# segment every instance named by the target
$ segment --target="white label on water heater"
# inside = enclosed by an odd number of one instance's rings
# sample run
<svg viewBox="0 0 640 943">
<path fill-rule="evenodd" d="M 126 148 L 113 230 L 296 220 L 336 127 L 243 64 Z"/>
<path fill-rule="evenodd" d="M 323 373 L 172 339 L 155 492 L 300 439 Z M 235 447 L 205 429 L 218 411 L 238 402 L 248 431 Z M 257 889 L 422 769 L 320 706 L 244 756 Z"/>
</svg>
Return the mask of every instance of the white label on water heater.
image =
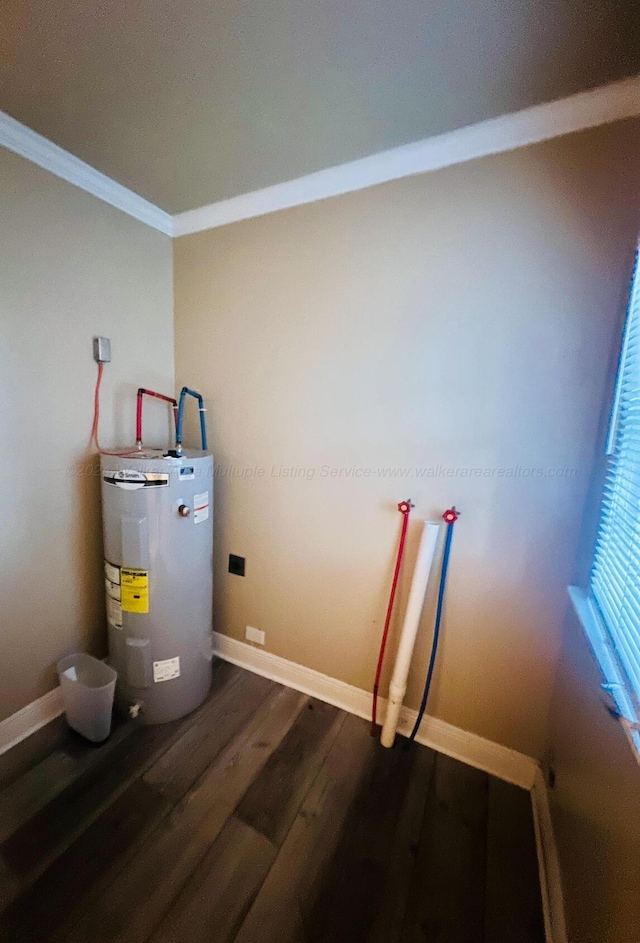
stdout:
<svg viewBox="0 0 640 943">
<path fill-rule="evenodd" d="M 129 469 L 123 469 L 115 471 L 104 470 L 103 480 L 107 483 L 126 490 L 135 490 L 146 487 L 163 487 L 169 485 L 169 474 L 145 473 Z"/>
<path fill-rule="evenodd" d="M 196 524 L 206 521 L 209 517 L 209 493 L 207 491 L 202 493 L 194 495 L 194 515 L 193 519 L 195 524 Z"/>
<path fill-rule="evenodd" d="M 116 486 L 126 490 L 135 490 L 144 487 L 146 482 L 146 474 L 133 470 L 118 470 L 116 471 L 105 471 L 103 478 L 105 482 Z"/>
<path fill-rule="evenodd" d="M 106 578 L 105 583 L 106 593 L 108 597 L 121 602 L 121 587 L 119 583 L 115 583 Z"/>
<path fill-rule="evenodd" d="M 105 576 L 111 583 L 120 584 L 120 567 L 110 564 L 106 559 L 104 564 L 105 568 Z"/>
<path fill-rule="evenodd" d="M 154 682 L 162 682 L 180 677 L 180 660 L 178 656 L 174 658 L 153 662 L 153 678 Z"/>
<path fill-rule="evenodd" d="M 115 599 L 108 595 L 107 598 L 107 622 L 113 627 L 117 629 L 122 629 L 122 609 L 120 601 Z"/>
</svg>

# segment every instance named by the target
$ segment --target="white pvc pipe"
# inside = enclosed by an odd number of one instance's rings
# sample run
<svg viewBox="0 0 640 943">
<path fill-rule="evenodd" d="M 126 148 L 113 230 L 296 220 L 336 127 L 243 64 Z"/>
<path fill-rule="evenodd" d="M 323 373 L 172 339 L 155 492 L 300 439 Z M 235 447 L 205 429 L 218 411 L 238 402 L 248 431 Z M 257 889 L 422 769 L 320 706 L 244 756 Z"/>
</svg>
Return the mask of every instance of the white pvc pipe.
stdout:
<svg viewBox="0 0 640 943">
<path fill-rule="evenodd" d="M 401 635 L 393 673 L 390 685 L 386 713 L 381 736 L 382 745 L 389 748 L 393 746 L 400 713 L 406 691 L 408 675 L 416 639 L 421 614 L 434 556 L 440 525 L 425 520 L 415 566 Z"/>
</svg>

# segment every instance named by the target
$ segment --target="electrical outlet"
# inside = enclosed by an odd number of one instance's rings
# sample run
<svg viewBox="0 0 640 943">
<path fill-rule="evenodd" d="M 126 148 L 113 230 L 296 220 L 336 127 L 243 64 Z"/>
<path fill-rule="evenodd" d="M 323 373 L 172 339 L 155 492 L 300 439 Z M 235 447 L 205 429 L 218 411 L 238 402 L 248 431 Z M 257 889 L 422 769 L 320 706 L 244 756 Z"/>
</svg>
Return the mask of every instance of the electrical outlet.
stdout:
<svg viewBox="0 0 640 943">
<path fill-rule="evenodd" d="M 254 642 L 261 645 L 265 645 L 265 632 L 258 629 L 250 626 L 246 626 L 245 636 L 248 641 Z"/>
<path fill-rule="evenodd" d="M 111 348 L 109 339 L 102 337 L 93 337 L 93 352 L 94 360 L 98 363 L 107 363 L 111 361 Z"/>
<path fill-rule="evenodd" d="M 245 558 L 234 554 L 229 554 L 229 565 L 228 567 L 229 573 L 244 577 L 245 575 Z"/>
</svg>

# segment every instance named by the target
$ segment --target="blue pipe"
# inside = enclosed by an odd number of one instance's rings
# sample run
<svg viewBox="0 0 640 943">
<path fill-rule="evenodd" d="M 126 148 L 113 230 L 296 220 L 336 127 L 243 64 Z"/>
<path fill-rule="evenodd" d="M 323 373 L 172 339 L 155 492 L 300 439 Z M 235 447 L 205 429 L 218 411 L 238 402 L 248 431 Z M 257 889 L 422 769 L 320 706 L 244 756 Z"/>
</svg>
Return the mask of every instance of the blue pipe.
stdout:
<svg viewBox="0 0 640 943">
<path fill-rule="evenodd" d="M 438 595 L 433 640 L 431 653 L 425 685 L 419 711 L 412 731 L 409 738 L 409 743 L 414 741 L 421 723 L 426 708 L 433 676 L 436 660 L 439 638 L 449 559 L 455 519 L 451 523 L 447 523 L 447 528 L 442 563 L 441 574 Z"/>
<path fill-rule="evenodd" d="M 180 393 L 178 407 L 178 414 L 176 428 L 176 451 L 178 455 L 182 455 L 182 440 L 184 413 L 184 404 L 186 395 L 189 395 L 198 400 L 200 420 L 202 451 L 208 451 L 204 401 L 201 394 L 185 386 Z"/>
</svg>

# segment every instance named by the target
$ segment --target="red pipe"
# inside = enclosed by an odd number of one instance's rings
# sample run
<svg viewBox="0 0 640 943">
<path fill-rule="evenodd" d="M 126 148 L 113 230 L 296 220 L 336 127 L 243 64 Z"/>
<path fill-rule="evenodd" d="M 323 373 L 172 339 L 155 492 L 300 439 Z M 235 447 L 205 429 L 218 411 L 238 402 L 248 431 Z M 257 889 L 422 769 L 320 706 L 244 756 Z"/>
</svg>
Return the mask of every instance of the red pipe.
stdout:
<svg viewBox="0 0 640 943">
<path fill-rule="evenodd" d="M 378 732 L 377 723 L 377 705 L 379 684 L 382 670 L 388 634 L 404 551 L 407 530 L 410 511 L 413 506 L 410 499 L 398 504 L 398 510 L 403 514 L 403 519 L 397 556 L 382 638 L 376 672 L 373 690 L 372 715 L 372 735 L 376 736 Z"/>
<path fill-rule="evenodd" d="M 137 394 L 136 419 L 136 445 L 138 449 L 142 449 L 142 414 L 143 396 L 146 395 L 162 400 L 171 404 L 174 412 L 174 423 L 177 423 L 177 415 L 178 405 L 176 400 L 163 394 L 144 388 L 139 388 Z"/>
</svg>

